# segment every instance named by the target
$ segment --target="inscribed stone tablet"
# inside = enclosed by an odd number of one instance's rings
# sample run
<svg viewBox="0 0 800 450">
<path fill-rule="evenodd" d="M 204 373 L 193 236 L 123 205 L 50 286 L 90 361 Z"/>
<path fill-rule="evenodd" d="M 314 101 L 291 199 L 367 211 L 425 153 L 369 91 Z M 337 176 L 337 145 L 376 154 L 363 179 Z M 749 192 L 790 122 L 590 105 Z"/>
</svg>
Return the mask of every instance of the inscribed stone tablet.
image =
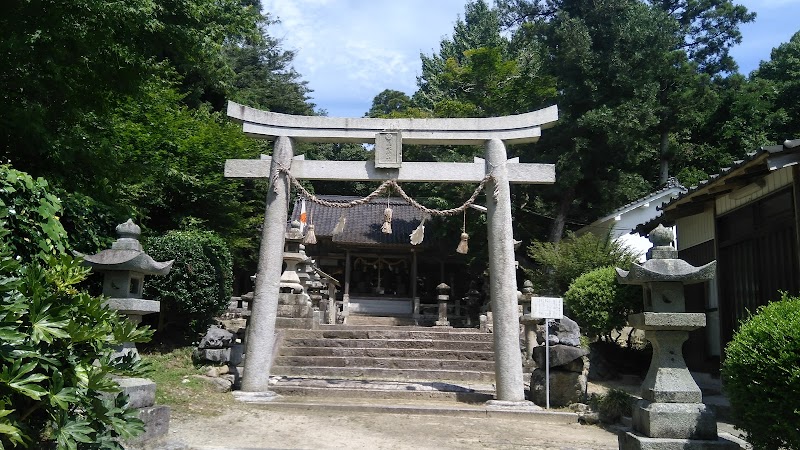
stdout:
<svg viewBox="0 0 800 450">
<path fill-rule="evenodd" d="M 375 145 L 375 168 L 400 168 L 402 161 L 402 140 L 400 132 L 380 132 L 376 134 Z"/>
</svg>

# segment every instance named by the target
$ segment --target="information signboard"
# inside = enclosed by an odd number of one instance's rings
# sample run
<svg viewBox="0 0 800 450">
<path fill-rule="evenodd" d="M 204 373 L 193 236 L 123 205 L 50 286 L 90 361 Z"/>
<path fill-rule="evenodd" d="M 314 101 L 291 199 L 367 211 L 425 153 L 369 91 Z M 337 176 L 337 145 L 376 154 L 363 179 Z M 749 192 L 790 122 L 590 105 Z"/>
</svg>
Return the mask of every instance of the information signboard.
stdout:
<svg viewBox="0 0 800 450">
<path fill-rule="evenodd" d="M 561 319 L 563 316 L 563 299 L 559 297 L 533 297 L 531 300 L 531 316 L 536 318 L 553 319 Z"/>
</svg>

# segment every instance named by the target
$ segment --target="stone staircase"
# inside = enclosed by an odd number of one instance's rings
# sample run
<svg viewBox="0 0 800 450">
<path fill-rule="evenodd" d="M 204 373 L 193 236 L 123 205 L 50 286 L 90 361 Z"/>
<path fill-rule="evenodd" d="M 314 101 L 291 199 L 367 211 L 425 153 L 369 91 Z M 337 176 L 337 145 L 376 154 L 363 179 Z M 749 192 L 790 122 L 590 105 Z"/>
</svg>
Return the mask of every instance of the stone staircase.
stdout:
<svg viewBox="0 0 800 450">
<path fill-rule="evenodd" d="M 282 345 L 271 370 L 274 391 L 282 395 L 360 398 L 454 400 L 468 402 L 483 402 L 494 397 L 494 357 L 492 335 L 475 329 L 380 325 L 359 325 L 327 325 L 314 330 L 304 329 L 283 329 Z"/>
</svg>

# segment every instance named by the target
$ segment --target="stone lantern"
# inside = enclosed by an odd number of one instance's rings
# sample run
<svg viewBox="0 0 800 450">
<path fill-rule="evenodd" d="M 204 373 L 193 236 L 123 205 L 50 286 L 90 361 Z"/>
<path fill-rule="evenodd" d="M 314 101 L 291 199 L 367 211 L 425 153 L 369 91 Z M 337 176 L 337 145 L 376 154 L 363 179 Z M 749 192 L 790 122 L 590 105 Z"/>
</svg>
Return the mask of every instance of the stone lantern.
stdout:
<svg viewBox="0 0 800 450">
<path fill-rule="evenodd" d="M 94 272 L 104 273 L 103 294 L 109 298 L 106 303 L 110 308 L 126 315 L 127 319 L 137 324 L 141 321 L 143 315 L 160 311 L 160 301 L 141 299 L 145 275 L 166 275 L 170 271 L 174 261 L 158 262 L 145 253 L 138 239 L 142 230 L 129 218 L 125 223 L 118 225 L 116 231 L 119 237 L 112 245 L 111 249 L 104 250 L 94 255 L 83 255 L 76 252 Z M 138 418 L 144 422 L 145 433 L 127 443 L 136 446 L 144 446 L 146 442 L 155 440 L 168 434 L 170 415 L 170 406 L 155 404 L 156 384 L 147 378 L 114 377 L 120 388 L 128 397 L 128 407 L 138 411 Z M 133 355 L 139 357 L 134 343 L 124 343 L 115 356 Z"/>
<path fill-rule="evenodd" d="M 280 278 L 280 292 L 303 293 L 305 289 L 298 274 L 297 265 L 307 259 L 302 243 L 303 235 L 300 229 L 300 222 L 295 220 L 291 224 L 290 228 L 285 234 L 284 238 L 285 242 L 283 256 L 283 260 L 286 266 Z"/>
<path fill-rule="evenodd" d="M 447 316 L 447 306 L 448 306 L 450 286 L 444 283 L 440 283 L 436 288 L 438 305 L 438 319 L 435 323 L 436 327 L 449 327 L 451 326 Z"/>
<path fill-rule="evenodd" d="M 528 314 L 522 314 L 520 317 L 520 321 L 524 326 L 525 347 L 524 364 L 529 364 L 532 360 L 533 349 L 536 342 L 536 328 L 541 319 L 537 318 L 531 316 L 530 311 L 528 311 Z M 523 288 L 517 302 L 529 304 L 530 305 L 534 295 L 533 283 L 529 280 L 525 280 L 523 284 Z"/>
<path fill-rule="evenodd" d="M 109 297 L 106 304 L 112 309 L 126 315 L 129 320 L 137 324 L 141 322 L 143 315 L 160 311 L 160 301 L 142 299 L 143 282 L 145 275 L 166 275 L 170 271 L 174 261 L 160 262 L 155 261 L 145 253 L 138 239 L 141 232 L 140 228 L 129 219 L 125 223 L 118 225 L 116 231 L 119 237 L 112 245 L 110 249 L 104 250 L 94 255 L 88 255 L 78 254 L 93 271 L 104 274 L 102 295 Z M 136 351 L 134 344 L 126 344 L 122 352 Z"/>
<path fill-rule="evenodd" d="M 650 233 L 650 239 L 654 246 L 648 254 L 648 259 L 643 265 L 633 264 L 629 272 L 617 268 L 617 280 L 622 284 L 642 285 L 644 294 L 644 312 L 629 316 L 629 322 L 632 327 L 645 330 L 645 336 L 653 345 L 653 354 L 649 370 L 642 385 L 641 398 L 633 408 L 633 429 L 619 433 L 619 446 L 620 450 L 639 449 L 739 449 L 737 444 L 718 437 L 715 416 L 712 410 L 702 403 L 701 391 L 689 372 L 682 354 L 682 343 L 688 339 L 689 332 L 707 325 L 705 313 L 685 313 L 684 285 L 703 282 L 714 278 L 716 261 L 696 268 L 678 257 L 677 251 L 671 244 L 673 237 L 672 231 L 660 225 Z"/>
</svg>

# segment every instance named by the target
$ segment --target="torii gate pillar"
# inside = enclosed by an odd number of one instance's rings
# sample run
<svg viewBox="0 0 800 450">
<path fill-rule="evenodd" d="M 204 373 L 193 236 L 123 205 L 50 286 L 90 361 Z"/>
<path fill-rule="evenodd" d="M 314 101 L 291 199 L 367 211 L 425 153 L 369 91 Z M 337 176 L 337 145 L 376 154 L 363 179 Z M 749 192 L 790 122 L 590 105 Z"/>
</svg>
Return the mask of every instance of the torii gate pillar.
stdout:
<svg viewBox="0 0 800 450">
<path fill-rule="evenodd" d="M 279 285 L 282 271 L 285 231 L 285 218 L 288 214 L 289 180 L 286 176 L 271 176 L 266 199 L 265 218 L 262 230 L 258 267 L 255 281 L 254 294 L 246 339 L 248 349 L 245 360 L 244 376 L 242 377 L 241 390 L 247 392 L 268 392 L 269 380 L 269 368 L 272 364 L 275 327 L 277 317 Z M 293 156 L 293 141 L 288 137 L 278 137 L 275 142 L 270 170 L 270 174 L 278 174 L 278 166 L 290 167 Z M 269 349 L 266 351 L 251 351 L 251 349 Z"/>
<path fill-rule="evenodd" d="M 533 406 L 524 399 L 524 391 L 517 308 L 515 265 L 509 183 L 552 184 L 555 180 L 555 167 L 550 164 L 519 163 L 517 159 L 507 160 L 505 143 L 536 142 L 542 129 L 553 126 L 559 117 L 555 106 L 525 114 L 495 118 L 437 119 L 360 119 L 293 116 L 256 110 L 229 101 L 228 116 L 243 122 L 243 131 L 250 136 L 275 140 L 273 156 L 255 160 L 227 160 L 225 170 L 225 177 L 270 178 L 250 323 L 248 330 L 244 373 L 239 398 L 245 401 L 257 401 L 274 396 L 269 390 L 269 370 L 272 360 L 286 217 L 288 213 L 289 181 L 285 169 L 296 179 L 371 181 L 390 180 L 420 182 L 478 183 L 489 173 L 493 177 L 487 184 L 487 205 L 490 287 L 492 301 L 495 351 L 496 398 L 493 404 L 501 406 Z M 485 145 L 485 160 L 476 159 L 474 163 L 408 162 L 378 166 L 372 161 L 313 161 L 293 156 L 293 141 L 374 143 L 377 135 L 387 132 L 401 132 L 403 142 L 413 144 Z"/>
<path fill-rule="evenodd" d="M 494 195 L 495 199 L 487 201 L 487 217 L 490 295 L 491 295 L 494 336 L 496 398 L 501 401 L 514 402 L 525 402 L 519 336 L 519 323 L 516 293 L 516 278 L 510 195 L 510 187 L 506 165 L 507 155 L 504 143 L 497 139 L 492 139 L 485 144 L 486 171 L 493 173 L 493 180 L 487 183 L 487 197 Z"/>
</svg>

